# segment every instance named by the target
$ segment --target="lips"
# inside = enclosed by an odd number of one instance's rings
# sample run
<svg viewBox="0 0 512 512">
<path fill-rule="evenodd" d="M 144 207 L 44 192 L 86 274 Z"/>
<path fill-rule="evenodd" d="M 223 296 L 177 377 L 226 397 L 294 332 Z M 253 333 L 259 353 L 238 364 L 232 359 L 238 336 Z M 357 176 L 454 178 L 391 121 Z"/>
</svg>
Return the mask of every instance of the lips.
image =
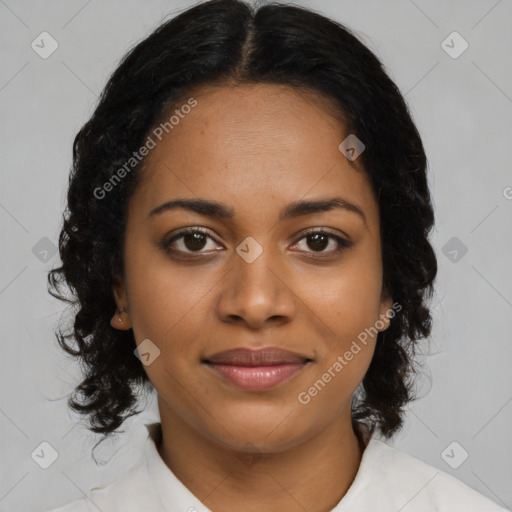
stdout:
<svg viewBox="0 0 512 512">
<path fill-rule="evenodd" d="M 246 391 L 264 391 L 274 387 L 288 380 L 303 370 L 312 360 L 305 356 L 276 347 L 267 347 L 259 350 L 254 350 L 243 348 L 237 348 L 219 352 L 202 360 L 203 363 L 225 382 L 236 386 Z"/>
<path fill-rule="evenodd" d="M 237 348 L 219 352 L 207 358 L 205 361 L 214 364 L 224 364 L 242 366 L 272 366 L 282 364 L 303 363 L 309 359 L 307 357 L 282 349 L 275 347 L 268 347 L 262 349 L 254 350 L 243 348 Z"/>
</svg>

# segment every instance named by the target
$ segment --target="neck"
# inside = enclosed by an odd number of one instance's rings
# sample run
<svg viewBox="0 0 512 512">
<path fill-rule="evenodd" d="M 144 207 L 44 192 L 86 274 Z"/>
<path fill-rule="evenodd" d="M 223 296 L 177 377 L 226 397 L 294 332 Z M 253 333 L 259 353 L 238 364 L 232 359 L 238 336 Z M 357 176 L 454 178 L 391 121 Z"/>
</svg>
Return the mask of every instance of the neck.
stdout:
<svg viewBox="0 0 512 512">
<path fill-rule="evenodd" d="M 357 474 L 364 447 L 353 429 L 349 411 L 322 431 L 283 450 L 259 452 L 250 443 L 243 443 L 241 448 L 237 449 L 204 436 L 184 422 L 168 409 L 161 410 L 162 435 L 157 444 L 158 451 L 166 464 L 181 482 L 213 512 L 230 512 L 242 509 L 247 512 L 265 511 L 293 512 L 297 511 L 326 512 L 335 507 L 346 493 Z"/>
</svg>

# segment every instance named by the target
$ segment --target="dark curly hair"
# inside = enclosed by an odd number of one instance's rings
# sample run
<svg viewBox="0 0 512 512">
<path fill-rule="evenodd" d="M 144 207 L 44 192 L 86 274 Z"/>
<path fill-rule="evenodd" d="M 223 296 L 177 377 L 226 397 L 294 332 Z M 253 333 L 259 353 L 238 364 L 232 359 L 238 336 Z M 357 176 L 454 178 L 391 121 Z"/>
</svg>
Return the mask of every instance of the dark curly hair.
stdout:
<svg viewBox="0 0 512 512">
<path fill-rule="evenodd" d="M 99 200 L 97 192 L 133 155 L 166 112 L 194 89 L 205 85 L 278 84 L 314 92 L 333 101 L 334 113 L 350 133 L 355 134 L 367 147 L 358 159 L 370 180 L 380 210 L 384 288 L 400 308 L 387 330 L 378 334 L 375 352 L 368 370 L 353 399 L 353 423 L 390 437 L 401 428 L 406 404 L 413 399 L 417 342 L 431 333 L 431 315 L 427 302 L 432 296 L 438 262 L 428 237 L 435 221 L 426 174 L 427 161 L 422 142 L 404 100 L 394 82 L 388 77 L 380 60 L 346 27 L 304 7 L 274 3 L 256 7 L 239 0 L 212 0 L 197 4 L 166 22 L 128 52 L 106 84 L 92 118 L 83 125 L 73 142 L 73 163 L 59 244 L 62 265 L 48 272 L 49 294 L 76 306 L 73 328 L 64 333 L 59 327 L 56 334 L 60 347 L 80 361 L 84 377 L 67 401 L 72 410 L 91 417 L 88 428 L 95 433 L 112 434 L 130 416 L 137 414 L 137 387 L 153 389 L 139 359 L 134 356 L 135 342 L 132 330 L 122 331 L 110 327 L 110 319 L 116 307 L 112 289 L 114 276 L 124 275 L 122 255 L 129 199 L 139 183 L 143 160 L 109 192 L 108 200 Z M 60 293 L 64 280 L 73 294 L 69 299 Z"/>
</svg>

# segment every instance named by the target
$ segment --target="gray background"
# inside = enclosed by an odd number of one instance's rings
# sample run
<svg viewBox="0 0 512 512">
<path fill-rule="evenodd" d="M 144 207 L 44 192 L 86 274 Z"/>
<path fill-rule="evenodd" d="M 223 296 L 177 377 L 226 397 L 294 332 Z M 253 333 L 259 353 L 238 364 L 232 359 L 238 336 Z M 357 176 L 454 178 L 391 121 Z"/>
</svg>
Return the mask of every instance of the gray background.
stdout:
<svg viewBox="0 0 512 512">
<path fill-rule="evenodd" d="M 424 141 L 430 164 L 430 177 L 437 219 L 433 240 L 440 266 L 433 306 L 435 325 L 429 353 L 425 358 L 426 374 L 418 387 L 423 398 L 410 405 L 405 430 L 390 443 L 459 478 L 497 502 L 512 507 L 512 375 L 509 368 L 512 357 L 512 160 L 510 119 L 512 114 L 512 1 L 371 0 L 357 1 L 310 0 L 297 3 L 317 10 L 351 27 L 381 59 L 405 96 Z M 1 232 L 0 298 L 2 347 L 0 425 L 0 511 L 36 512 L 81 497 L 90 486 L 106 482 L 121 472 L 140 454 L 144 421 L 158 419 L 154 398 L 144 415 L 126 422 L 126 432 L 114 441 L 97 446 L 96 459 L 108 463 L 97 467 L 89 452 L 99 438 L 77 423 L 78 418 L 66 409 L 66 396 L 79 381 L 78 366 L 60 352 L 52 332 L 65 307 L 46 293 L 46 272 L 60 262 L 55 250 L 64 206 L 73 137 L 90 115 L 105 81 L 127 49 L 146 35 L 164 19 L 195 3 L 188 1 L 46 1 L 0 0 L 0 24 L 2 64 L 0 72 L 1 150 L 0 228 Z M 49 32 L 60 46 L 48 59 L 42 59 L 30 46 L 43 30 Z M 43 440 L 55 448 L 59 458 L 47 469 L 40 468 L 30 456 Z M 462 41 L 452 38 L 441 44 L 455 30 L 470 44 L 466 51 L 455 59 L 445 51 L 460 52 Z M 451 468 L 462 460 L 463 449 L 470 455 L 457 469 Z"/>
</svg>

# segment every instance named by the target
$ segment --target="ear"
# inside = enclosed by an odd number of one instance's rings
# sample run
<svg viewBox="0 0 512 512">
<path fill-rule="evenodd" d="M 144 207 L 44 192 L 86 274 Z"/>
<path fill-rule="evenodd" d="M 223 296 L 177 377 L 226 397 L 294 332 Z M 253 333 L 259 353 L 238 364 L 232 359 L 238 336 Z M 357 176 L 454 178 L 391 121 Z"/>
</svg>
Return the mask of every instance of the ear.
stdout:
<svg viewBox="0 0 512 512">
<path fill-rule="evenodd" d="M 116 305 L 116 309 L 110 322 L 112 327 L 121 330 L 127 330 L 131 328 L 131 322 L 130 318 L 125 284 L 124 280 L 121 276 L 117 275 L 113 277 L 112 289 Z M 121 313 L 118 311 L 122 309 Z"/>
<path fill-rule="evenodd" d="M 385 331 L 389 326 L 394 314 L 389 315 L 395 311 L 392 309 L 393 303 L 392 297 L 390 297 L 387 291 L 383 289 L 381 296 L 381 299 L 379 311 L 379 316 L 378 323 L 379 327 L 383 324 L 385 325 L 381 328 L 379 328 L 379 331 Z"/>
</svg>

